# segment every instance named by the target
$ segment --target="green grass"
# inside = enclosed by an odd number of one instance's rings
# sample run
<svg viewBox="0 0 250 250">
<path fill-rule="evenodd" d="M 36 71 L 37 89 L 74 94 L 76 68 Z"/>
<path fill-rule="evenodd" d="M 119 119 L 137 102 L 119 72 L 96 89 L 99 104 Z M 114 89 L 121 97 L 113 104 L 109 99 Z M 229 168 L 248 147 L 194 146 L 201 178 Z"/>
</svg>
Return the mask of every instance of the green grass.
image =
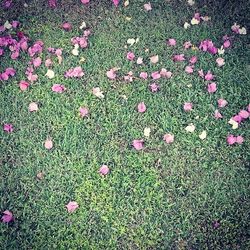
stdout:
<svg viewBox="0 0 250 250">
<path fill-rule="evenodd" d="M 230 118 L 250 103 L 249 54 L 248 36 L 236 37 L 232 47 L 224 56 L 226 65 L 221 68 L 216 67 L 215 56 L 191 50 L 185 52 L 181 45 L 188 40 L 197 45 L 201 40 L 211 38 L 218 46 L 222 41 L 222 36 L 230 33 L 230 26 L 237 21 L 242 25 L 247 25 L 247 6 L 241 3 L 237 6 L 229 1 L 223 8 L 215 2 L 204 5 L 200 1 L 193 7 L 189 7 L 185 1 L 151 1 L 153 10 L 147 14 L 143 9 L 144 0 L 131 1 L 128 7 L 115 9 L 109 1 L 95 1 L 85 8 L 77 1 L 61 1 L 55 10 L 48 9 L 46 1 L 31 0 L 27 9 L 20 5 L 6 12 L 0 11 L 0 20 L 15 18 L 22 22 L 21 29 L 33 40 L 42 39 L 46 47 L 63 48 L 63 64 L 52 66 L 57 76 L 51 80 L 45 78 L 46 68 L 42 65 L 37 71 L 40 79 L 25 92 L 20 92 L 17 82 L 26 78 L 24 74 L 29 58 L 24 53 L 18 61 L 10 61 L 8 56 L 2 57 L 0 63 L 0 72 L 10 65 L 17 69 L 17 75 L 6 82 L 0 82 L 0 123 L 13 123 L 15 131 L 7 135 L 1 128 L 0 169 L 0 211 L 11 210 L 16 220 L 9 224 L 0 223 L 0 249 L 196 249 L 249 249 L 249 171 L 250 127 L 247 119 L 235 132 L 227 122 Z M 140 71 L 152 72 L 163 67 L 173 72 L 173 79 L 159 79 L 161 90 L 157 93 L 151 93 L 148 88 L 150 82 L 137 79 L 130 83 L 125 83 L 121 80 L 111 81 L 106 78 L 106 71 L 113 67 L 121 67 L 119 74 L 123 75 L 132 70 L 137 77 Z M 211 70 L 217 76 L 218 90 L 213 94 L 208 94 L 204 83 L 196 74 L 188 75 L 184 72 L 185 63 L 172 63 L 171 56 L 182 51 L 189 57 L 194 54 L 200 57 L 195 69 Z M 71 37 L 81 34 L 78 28 L 83 20 L 92 30 L 89 48 L 81 51 L 78 59 L 71 54 Z M 211 22 L 202 23 L 187 30 L 183 29 L 183 23 L 191 19 L 197 7 L 201 14 L 212 16 Z M 84 68 L 85 76 L 79 80 L 63 78 L 64 72 L 72 67 L 78 66 L 82 55 L 87 61 L 80 65 Z M 212 117 L 219 98 L 225 98 L 229 104 L 222 110 L 223 120 L 216 120 Z M 226 145 L 226 138 L 229 133 L 244 135 L 245 141 L 242 145 L 230 146 Z M 140 66 L 125 60 L 128 49 L 144 59 L 145 65 Z M 133 139 L 145 139 L 145 150 L 137 152 L 131 146 Z M 64 94 L 53 94 L 51 86 L 56 83 L 62 83 L 68 88 Z M 71 200 L 77 201 L 80 207 L 71 215 L 64 206 Z M 80 106 L 88 106 L 91 115 L 84 120 L 79 117 L 78 110 Z M 107 164 L 112 172 L 104 178 L 99 177 L 98 170 L 102 164 Z M 92 88 L 99 86 L 106 96 L 103 100 L 97 99 L 91 92 Z M 175 142 L 168 146 L 162 139 L 167 131 L 175 135 Z M 182 111 L 182 104 L 189 101 L 194 102 L 194 110 L 188 114 Z M 50 152 L 44 148 L 43 144 L 48 135 L 53 138 L 54 147 Z M 65 21 L 72 22 L 74 29 L 66 34 L 59 26 Z M 28 112 L 28 106 L 31 101 L 39 102 L 39 112 L 33 113 Z M 174 49 L 164 45 L 167 38 L 176 38 L 178 45 Z M 147 105 L 147 111 L 143 114 L 136 112 L 136 105 L 142 101 Z M 138 38 L 139 42 L 130 48 L 125 48 L 127 38 Z M 155 65 L 148 64 L 148 57 L 159 54 L 160 62 Z M 184 128 L 191 122 L 197 126 L 194 133 L 187 133 Z M 144 138 L 143 131 L 145 127 L 151 127 L 151 134 L 149 138 Z M 205 129 L 208 134 L 206 140 L 201 141 L 198 136 Z M 44 172 L 44 179 L 38 180 L 35 175 L 40 172 Z M 213 229 L 213 222 L 219 220 L 220 228 Z M 46 59 L 47 54 L 45 49 L 41 58 Z M 128 101 L 124 100 L 120 95 L 127 95 Z M 132 17 L 131 21 L 126 21 L 125 16 Z"/>
</svg>

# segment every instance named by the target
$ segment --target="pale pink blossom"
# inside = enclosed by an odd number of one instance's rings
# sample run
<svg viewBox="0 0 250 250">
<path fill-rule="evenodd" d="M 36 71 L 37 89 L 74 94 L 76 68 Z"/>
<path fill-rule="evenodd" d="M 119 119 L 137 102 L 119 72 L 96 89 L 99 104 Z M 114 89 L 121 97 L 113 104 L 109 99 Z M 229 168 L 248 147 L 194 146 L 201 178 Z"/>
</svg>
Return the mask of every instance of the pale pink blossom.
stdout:
<svg viewBox="0 0 250 250">
<path fill-rule="evenodd" d="M 231 135 L 228 135 L 227 139 L 227 143 L 230 145 L 232 145 L 236 143 L 237 139 L 234 135 L 230 134 Z"/>
<path fill-rule="evenodd" d="M 172 72 L 168 71 L 164 68 L 162 68 L 160 72 L 160 74 L 163 78 L 164 77 L 168 79 L 172 77 Z"/>
<path fill-rule="evenodd" d="M 184 61 L 185 59 L 184 54 L 180 54 L 178 55 L 174 55 L 173 57 L 173 61 L 176 62 Z"/>
<path fill-rule="evenodd" d="M 156 72 L 152 72 L 151 75 L 151 76 L 153 79 L 154 80 L 160 79 L 161 78 L 161 74 L 157 71 Z"/>
<path fill-rule="evenodd" d="M 147 72 L 141 72 L 140 74 L 140 78 L 144 79 L 145 81 L 148 77 L 148 76 Z"/>
<path fill-rule="evenodd" d="M 220 119 L 223 118 L 222 114 L 217 110 L 215 110 L 214 116 L 216 119 Z"/>
<path fill-rule="evenodd" d="M 218 67 L 223 67 L 221 66 L 225 65 L 225 62 L 223 58 L 220 57 L 216 59 L 216 64 L 217 62 Z"/>
<path fill-rule="evenodd" d="M 193 106 L 193 104 L 189 102 L 185 102 L 187 103 L 184 103 L 183 107 L 184 111 L 186 111 L 187 112 L 192 110 Z"/>
<path fill-rule="evenodd" d="M 2 222 L 7 223 L 8 223 L 14 220 L 13 213 L 8 210 L 5 210 L 3 213 L 2 219 L 1 217 Z"/>
<path fill-rule="evenodd" d="M 89 110 L 85 107 L 80 107 L 79 111 L 80 113 L 80 115 L 82 118 L 87 116 L 89 114 Z"/>
<path fill-rule="evenodd" d="M 151 92 L 157 92 L 159 90 L 160 86 L 156 83 L 153 83 L 149 85 Z"/>
<path fill-rule="evenodd" d="M 9 133 L 13 132 L 14 129 L 12 124 L 4 124 L 3 129 L 5 132 Z"/>
<path fill-rule="evenodd" d="M 144 9 L 147 11 L 151 11 L 152 9 L 151 3 L 149 2 L 145 4 L 144 5 Z"/>
<path fill-rule="evenodd" d="M 135 57 L 134 53 L 130 51 L 130 52 L 127 53 L 127 58 L 128 60 L 133 61 Z"/>
<path fill-rule="evenodd" d="M 242 118 L 245 119 L 249 118 L 250 114 L 249 112 L 245 110 L 241 110 L 238 115 Z"/>
<path fill-rule="evenodd" d="M 38 107 L 37 103 L 33 102 L 31 104 L 30 102 L 28 109 L 30 112 L 37 111 L 38 111 Z"/>
<path fill-rule="evenodd" d="M 116 77 L 116 72 L 113 68 L 109 70 L 109 72 L 108 70 L 106 74 L 109 79 L 114 80 Z"/>
<path fill-rule="evenodd" d="M 218 98 L 217 104 L 218 102 L 218 107 L 222 108 L 226 106 L 228 103 L 225 99 L 220 98 L 219 100 Z"/>
<path fill-rule="evenodd" d="M 242 136 L 238 136 L 236 137 L 236 141 L 238 144 L 242 144 L 244 142 L 244 138 Z"/>
<path fill-rule="evenodd" d="M 144 146 L 144 140 L 142 139 L 138 139 L 140 140 L 137 139 L 135 140 L 133 140 L 132 144 L 135 149 L 138 150 L 142 150 Z"/>
<path fill-rule="evenodd" d="M 198 59 L 197 56 L 192 56 L 189 61 L 191 64 L 195 64 L 196 63 Z"/>
<path fill-rule="evenodd" d="M 139 113 L 144 113 L 146 110 L 146 104 L 145 106 L 144 102 L 142 102 L 138 104 L 137 109 Z"/>
<path fill-rule="evenodd" d="M 216 92 L 217 88 L 217 86 L 215 82 L 213 82 L 207 85 L 207 89 L 209 93 L 213 93 Z"/>
<path fill-rule="evenodd" d="M 175 46 L 176 44 L 176 40 L 172 38 L 171 38 L 167 41 L 167 45 L 171 46 Z"/>
<path fill-rule="evenodd" d="M 19 86 L 20 90 L 24 91 L 27 90 L 30 84 L 28 82 L 21 80 L 19 84 Z"/>
<path fill-rule="evenodd" d="M 70 201 L 66 206 L 68 212 L 70 213 L 74 212 L 78 207 L 79 209 L 79 207 L 78 203 L 74 201 Z"/>
<path fill-rule="evenodd" d="M 188 66 L 185 67 L 185 72 L 189 74 L 192 74 L 194 70 L 193 71 L 193 66 L 188 65 Z"/>
<path fill-rule="evenodd" d="M 44 143 L 44 147 L 49 150 L 53 148 L 53 141 L 50 139 L 46 139 L 46 141 Z"/>
<path fill-rule="evenodd" d="M 174 135 L 170 134 L 166 134 L 163 136 L 163 140 L 168 144 L 170 144 L 174 142 Z"/>
<path fill-rule="evenodd" d="M 60 84 L 54 84 L 51 89 L 52 89 L 53 92 L 59 93 L 63 93 L 66 89 L 64 85 Z"/>
<path fill-rule="evenodd" d="M 70 31 L 72 29 L 72 25 L 69 23 L 67 22 L 62 24 L 62 28 L 66 31 Z"/>
<path fill-rule="evenodd" d="M 101 174 L 103 176 L 107 175 L 108 173 L 109 175 L 110 170 L 108 166 L 106 165 L 102 165 L 99 170 L 99 174 Z"/>
</svg>

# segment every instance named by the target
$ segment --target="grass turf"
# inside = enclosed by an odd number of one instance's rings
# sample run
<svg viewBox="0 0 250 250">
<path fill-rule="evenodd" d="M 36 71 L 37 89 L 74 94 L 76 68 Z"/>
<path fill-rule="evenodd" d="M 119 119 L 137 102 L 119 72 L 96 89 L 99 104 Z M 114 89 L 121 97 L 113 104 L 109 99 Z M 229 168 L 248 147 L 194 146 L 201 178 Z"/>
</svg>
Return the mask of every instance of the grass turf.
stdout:
<svg viewBox="0 0 250 250">
<path fill-rule="evenodd" d="M 45 1 L 29 1 L 29 8 L 20 7 L 1 13 L 4 21 L 12 16 L 22 21 L 22 30 L 34 40 L 42 39 L 47 47 L 63 47 L 63 64 L 52 67 L 57 76 L 50 81 L 45 77 L 46 69 L 44 65 L 38 69 L 39 80 L 26 92 L 20 92 L 17 84 L 22 79 L 29 59 L 23 54 L 20 60 L 10 62 L 8 57 L 1 58 L 0 72 L 11 65 L 18 70 L 17 75 L 7 82 L 1 83 L 0 104 L 1 123 L 13 123 L 15 130 L 11 135 L 0 131 L 1 141 L 1 191 L 0 210 L 12 210 L 16 220 L 8 225 L 0 223 L 0 244 L 2 249 L 246 249 L 250 247 L 248 231 L 249 227 L 249 121 L 244 122 L 236 132 L 244 136 L 245 141 L 241 146 L 230 147 L 226 145 L 226 135 L 234 132 L 227 123 L 230 117 L 249 104 L 250 87 L 247 36 L 237 37 L 232 49 L 225 54 L 226 66 L 217 69 L 214 57 L 208 54 L 194 51 L 184 52 L 188 55 L 197 54 L 199 58 L 196 68 L 210 69 L 217 76 L 218 90 L 215 94 L 209 95 L 203 82 L 195 76 L 184 74 L 184 63 L 174 64 L 171 59 L 172 54 L 184 51 L 182 45 L 186 40 L 196 44 L 208 37 L 220 45 L 223 34 L 229 34 L 231 25 L 236 21 L 244 25 L 246 9 L 243 3 L 236 8 L 229 2 L 225 7 L 229 14 L 214 12 L 215 4 L 200 5 L 199 11 L 212 17 L 212 21 L 184 30 L 183 23 L 191 19 L 196 7 L 188 7 L 185 1 L 152 1 L 153 9 L 149 14 L 143 10 L 144 1 L 132 1 L 128 7 L 115 9 L 109 1 L 95 2 L 83 7 L 78 1 L 61 1 L 55 10 L 48 9 Z M 144 70 L 151 72 L 163 67 L 173 71 L 174 77 L 168 80 L 160 79 L 161 91 L 153 95 L 147 88 L 150 81 L 136 80 L 129 84 L 119 80 L 112 82 L 107 79 L 106 71 L 115 66 L 121 67 L 121 72 L 126 73 L 132 69 L 135 74 Z M 80 21 L 85 21 L 93 31 L 89 48 L 80 52 L 79 59 L 71 55 L 70 38 L 79 34 Z M 155 54 L 160 55 L 160 62 L 155 65 L 147 64 L 138 67 L 124 58 L 128 49 L 145 58 Z M 87 59 L 82 65 L 87 74 L 80 80 L 66 79 L 62 76 L 68 68 L 78 66 L 81 55 Z M 131 148 L 132 139 L 143 138 L 144 127 L 150 127 L 152 131 L 144 151 L 138 152 Z M 230 103 L 223 111 L 224 119 L 215 121 L 213 113 L 221 96 Z M 65 206 L 70 200 L 76 200 L 81 207 L 73 213 L 68 215 Z M 60 95 L 51 92 L 51 86 L 55 83 L 63 83 L 68 91 Z M 98 171 L 101 164 L 107 164 L 112 172 L 105 178 L 100 178 Z M 105 92 L 105 98 L 101 101 L 92 95 L 91 89 L 98 86 Z M 80 106 L 87 106 L 90 110 L 90 117 L 82 120 L 77 113 Z M 52 136 L 55 146 L 50 152 L 45 149 L 43 143 L 47 136 Z M 175 142 L 169 146 L 161 138 L 168 132 L 175 134 Z M 66 33 L 59 27 L 63 21 L 73 22 L 73 31 Z M 39 102 L 40 110 L 36 113 L 28 113 L 28 104 L 33 101 Z M 188 101 L 194 102 L 194 110 L 190 113 L 183 113 L 182 104 Z M 130 48 L 124 48 L 127 38 L 140 37 L 139 42 Z M 143 100 L 147 106 L 146 114 L 137 114 L 136 105 Z M 173 49 L 166 46 L 164 41 L 169 38 L 175 38 L 179 45 Z M 188 135 L 184 129 L 191 121 L 197 126 L 195 133 Z M 197 136 L 204 128 L 209 134 L 203 142 Z M 38 181 L 35 175 L 39 172 L 44 172 L 44 179 Z M 213 222 L 219 220 L 220 228 L 213 229 Z M 120 95 L 127 95 L 128 101 L 124 100 Z M 126 20 L 126 16 L 132 17 L 131 21 Z M 45 59 L 46 53 L 41 56 Z"/>
</svg>

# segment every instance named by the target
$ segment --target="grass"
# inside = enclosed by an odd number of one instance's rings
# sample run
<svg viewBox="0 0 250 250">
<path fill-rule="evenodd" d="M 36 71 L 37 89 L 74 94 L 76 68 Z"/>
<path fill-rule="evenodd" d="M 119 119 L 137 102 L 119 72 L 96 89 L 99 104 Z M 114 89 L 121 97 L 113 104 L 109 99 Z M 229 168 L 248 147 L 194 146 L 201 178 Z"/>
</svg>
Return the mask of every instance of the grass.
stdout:
<svg viewBox="0 0 250 250">
<path fill-rule="evenodd" d="M 10 65 L 17 69 L 17 75 L 6 82 L 1 82 L 0 103 L 1 124 L 13 123 L 15 131 L 9 135 L 0 130 L 1 144 L 0 188 L 1 192 L 0 211 L 11 210 L 16 220 L 9 224 L 0 223 L 0 249 L 180 249 L 249 249 L 249 165 L 250 133 L 249 120 L 245 121 L 237 131 L 233 131 L 227 122 L 231 117 L 249 104 L 250 85 L 248 36 L 236 37 L 232 47 L 224 56 L 227 65 L 217 69 L 214 56 L 196 51 L 184 51 L 189 56 L 196 54 L 199 58 L 196 69 L 212 70 L 217 77 L 218 91 L 210 96 L 207 92 L 204 82 L 195 75 L 184 74 L 185 63 L 172 63 L 171 55 L 183 52 L 182 44 L 189 39 L 194 45 L 209 37 L 219 46 L 224 34 L 229 34 L 231 25 L 237 21 L 242 25 L 247 24 L 247 6 L 241 3 L 237 6 L 228 0 L 222 11 L 218 11 L 218 2 L 208 2 L 204 6 L 200 0 L 194 7 L 189 7 L 185 1 L 152 1 L 153 10 L 147 14 L 143 9 L 144 1 L 131 1 L 128 7 L 115 9 L 109 1 L 98 2 L 94 1 L 86 8 L 77 1 L 61 1 L 55 10 L 48 9 L 45 1 L 28 1 L 29 8 L 25 8 L 21 4 L 6 12 L 0 12 L 2 22 L 13 17 L 23 22 L 21 29 L 33 40 L 42 39 L 47 47 L 63 47 L 63 64 L 52 66 L 57 76 L 50 81 L 45 77 L 46 69 L 43 65 L 37 70 L 40 79 L 26 92 L 20 92 L 17 82 L 26 78 L 24 74 L 29 58 L 24 53 L 18 61 L 10 61 L 8 56 L 1 57 L 0 72 Z M 160 79 L 161 91 L 153 95 L 148 89 L 149 82 L 137 79 L 132 83 L 125 83 L 121 80 L 109 81 L 106 76 L 106 71 L 115 66 L 120 67 L 123 75 L 132 69 L 135 75 L 144 70 L 150 72 L 165 67 L 173 72 L 174 77 L 168 80 Z M 78 28 L 84 20 L 93 32 L 89 48 L 80 52 L 79 59 L 71 54 L 70 38 L 81 33 Z M 213 21 L 183 30 L 183 23 L 191 19 L 198 5 L 202 14 L 211 16 Z M 87 61 L 81 65 L 87 74 L 80 80 L 64 79 L 65 70 L 79 65 L 79 60 L 83 56 Z M 213 115 L 220 97 L 225 98 L 229 104 L 223 111 L 223 120 L 214 120 Z M 229 133 L 244 135 L 245 142 L 238 146 L 228 146 L 225 139 Z M 137 55 L 144 57 L 145 65 L 138 66 L 124 59 L 128 50 L 132 50 Z M 145 138 L 145 150 L 138 152 L 131 148 L 131 141 L 137 138 Z M 68 88 L 64 94 L 55 94 L 50 89 L 54 83 L 62 83 Z M 77 201 L 80 207 L 72 214 L 67 213 L 65 206 L 71 199 Z M 107 177 L 101 178 L 97 172 L 101 164 L 107 164 L 112 170 Z M 77 113 L 80 106 L 88 106 L 91 114 L 87 119 L 81 119 Z M 92 88 L 98 86 L 105 92 L 105 99 L 99 100 L 91 92 Z M 175 134 L 175 142 L 168 146 L 161 138 L 167 132 Z M 75 28 L 67 33 L 59 29 L 63 21 L 70 21 Z M 54 142 L 54 147 L 50 152 L 44 148 L 43 141 L 50 135 Z M 194 102 L 194 110 L 189 113 L 183 113 L 182 104 L 188 101 Z M 29 113 L 28 106 L 31 101 L 38 101 L 40 109 L 37 113 Z M 164 44 L 167 38 L 175 38 L 179 44 L 175 49 L 169 48 Z M 147 104 L 147 113 L 139 114 L 135 109 L 141 100 Z M 160 62 L 155 65 L 148 64 L 146 58 L 155 54 L 160 55 Z M 130 48 L 125 48 L 127 38 L 140 38 L 138 43 Z M 192 122 L 196 125 L 196 132 L 188 135 L 184 128 Z M 143 136 L 144 127 L 150 127 L 152 132 L 148 139 Z M 206 140 L 201 141 L 198 136 L 203 129 L 208 133 Z M 35 178 L 38 172 L 45 173 L 42 181 Z M 214 230 L 213 221 L 220 221 L 220 227 Z M 125 16 L 132 17 L 131 21 L 126 21 Z M 125 101 L 120 95 L 125 95 L 129 98 Z M 47 55 L 44 51 L 41 58 L 45 59 Z"/>
</svg>

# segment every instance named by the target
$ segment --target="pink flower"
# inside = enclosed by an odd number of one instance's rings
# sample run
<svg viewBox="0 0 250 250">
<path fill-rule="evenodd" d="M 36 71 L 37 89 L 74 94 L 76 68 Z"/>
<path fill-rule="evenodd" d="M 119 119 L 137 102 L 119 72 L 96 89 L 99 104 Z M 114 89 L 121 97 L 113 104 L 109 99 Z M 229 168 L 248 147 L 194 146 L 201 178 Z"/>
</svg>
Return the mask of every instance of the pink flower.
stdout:
<svg viewBox="0 0 250 250">
<path fill-rule="evenodd" d="M 204 73 L 202 69 L 197 71 L 199 72 L 198 73 L 201 78 L 204 78 Z"/>
<path fill-rule="evenodd" d="M 6 68 L 5 73 L 9 76 L 14 76 L 16 72 L 16 70 L 12 68 Z"/>
<path fill-rule="evenodd" d="M 128 52 L 127 55 L 127 59 L 131 61 L 133 61 L 135 57 L 135 56 L 133 52 Z"/>
<path fill-rule="evenodd" d="M 217 110 L 215 110 L 214 116 L 216 119 L 220 119 L 223 118 L 222 114 Z"/>
<path fill-rule="evenodd" d="M 216 59 L 216 64 L 217 62 L 218 67 L 223 67 L 221 66 L 225 65 L 224 59 L 220 57 Z"/>
<path fill-rule="evenodd" d="M 168 71 L 164 68 L 162 68 L 160 72 L 160 75 L 163 77 L 169 78 L 168 79 L 172 77 L 172 72 Z"/>
<path fill-rule="evenodd" d="M 242 144 L 244 142 L 244 138 L 242 136 L 238 136 L 236 137 L 236 141 L 238 144 Z"/>
<path fill-rule="evenodd" d="M 11 7 L 13 2 L 13 0 L 4 0 L 3 3 L 4 7 L 7 9 Z"/>
<path fill-rule="evenodd" d="M 214 75 L 210 72 L 212 71 L 208 71 L 206 75 L 205 76 L 205 80 L 210 81 L 214 79 Z"/>
<path fill-rule="evenodd" d="M 50 8 L 56 8 L 57 4 L 57 0 L 48 0 L 48 4 Z"/>
<path fill-rule="evenodd" d="M 192 110 L 193 106 L 193 104 L 189 102 L 185 103 L 184 103 L 183 107 L 184 111 L 186 111 L 187 112 Z"/>
<path fill-rule="evenodd" d="M 236 143 L 237 139 L 234 135 L 230 134 L 227 138 L 227 143 L 230 145 L 234 145 L 232 144 Z"/>
<path fill-rule="evenodd" d="M 168 144 L 170 144 L 174 142 L 174 135 L 169 134 L 165 134 L 163 137 L 163 140 Z"/>
<path fill-rule="evenodd" d="M 147 72 L 141 72 L 140 74 L 140 78 L 144 79 L 145 81 L 148 77 L 148 76 Z"/>
<path fill-rule="evenodd" d="M 193 72 L 193 66 L 186 66 L 185 68 L 185 72 L 189 74 L 192 74 Z"/>
<path fill-rule="evenodd" d="M 174 55 L 173 58 L 174 63 L 175 62 L 184 61 L 185 59 L 184 54 L 180 54 L 178 55 Z"/>
<path fill-rule="evenodd" d="M 196 63 L 198 59 L 197 56 L 192 56 L 189 61 L 191 64 L 195 64 Z"/>
<path fill-rule="evenodd" d="M 108 173 L 109 175 L 110 170 L 108 166 L 106 165 L 102 165 L 99 170 L 99 173 L 103 176 L 107 175 Z"/>
<path fill-rule="evenodd" d="M 225 99 L 220 98 L 220 100 L 219 98 L 217 102 L 219 107 L 221 108 L 225 107 L 228 103 Z"/>
<path fill-rule="evenodd" d="M 132 141 L 134 142 L 132 143 L 133 147 L 137 150 L 142 150 L 144 146 L 144 140 L 142 139 L 136 140 L 138 139 Z"/>
<path fill-rule="evenodd" d="M 10 210 L 6 210 L 2 213 L 4 214 L 1 219 L 3 221 L 1 222 L 8 223 L 14 220 L 14 218 L 12 212 L 8 211 Z"/>
<path fill-rule="evenodd" d="M 38 107 L 37 103 L 33 102 L 31 103 L 30 103 L 28 108 L 30 112 L 37 111 L 38 111 Z"/>
<path fill-rule="evenodd" d="M 183 45 L 184 49 L 188 49 L 192 47 L 192 43 L 190 41 L 186 41 Z"/>
<path fill-rule="evenodd" d="M 60 84 L 54 84 L 51 89 L 52 89 L 53 92 L 59 93 L 63 93 L 66 89 L 64 85 Z"/>
<path fill-rule="evenodd" d="M 240 29 L 240 25 L 236 25 L 238 24 L 236 22 L 231 28 L 231 29 L 234 33 L 238 34 Z"/>
<path fill-rule="evenodd" d="M 227 41 L 224 41 L 223 46 L 224 48 L 228 48 L 232 45 L 231 44 L 230 40 L 225 40 Z"/>
<path fill-rule="evenodd" d="M 158 84 L 157 83 L 153 83 L 149 85 L 151 92 L 157 92 L 159 89 L 160 88 Z"/>
<path fill-rule="evenodd" d="M 18 21 L 12 21 L 11 25 L 12 25 L 13 28 L 17 28 L 20 24 L 20 22 Z"/>
<path fill-rule="evenodd" d="M 72 25 L 70 23 L 66 22 L 67 23 L 63 23 L 62 28 L 66 31 L 70 31 L 72 29 Z"/>
<path fill-rule="evenodd" d="M 176 40 L 171 38 L 167 41 L 167 45 L 171 46 L 175 46 L 176 44 Z"/>
<path fill-rule="evenodd" d="M 209 93 L 212 93 L 216 92 L 217 88 L 217 87 L 216 83 L 213 82 L 207 85 L 207 89 Z"/>
<path fill-rule="evenodd" d="M 13 132 L 14 129 L 12 124 L 4 124 L 3 129 L 5 132 L 9 133 Z"/>
<path fill-rule="evenodd" d="M 245 119 L 247 119 L 250 115 L 250 113 L 249 112 L 245 110 L 241 110 L 238 115 L 242 118 Z"/>
<path fill-rule="evenodd" d="M 7 75 L 4 71 L 1 75 L 0 73 L 0 80 L 8 80 L 9 78 L 8 73 Z"/>
<path fill-rule="evenodd" d="M 86 117 L 88 115 L 89 111 L 88 109 L 84 107 L 80 107 L 79 112 L 80 112 L 80 116 L 82 117 Z"/>
<path fill-rule="evenodd" d="M 67 71 L 66 71 L 64 76 L 67 78 L 80 78 L 85 75 L 84 74 L 84 73 L 81 67 L 79 65 L 78 67 L 72 68 Z"/>
<path fill-rule="evenodd" d="M 157 71 L 156 72 L 152 72 L 151 77 L 155 80 L 160 79 L 161 78 L 161 74 Z"/>
<path fill-rule="evenodd" d="M 119 0 L 113 0 L 113 5 L 114 3 L 115 7 L 118 7 L 119 3 Z"/>
<path fill-rule="evenodd" d="M 240 115 L 236 115 L 232 117 L 233 120 L 239 123 L 241 123 L 243 119 L 242 118 Z"/>
<path fill-rule="evenodd" d="M 150 57 L 150 60 L 152 64 L 156 64 L 159 60 L 159 56 L 157 55 Z"/>
<path fill-rule="evenodd" d="M 144 5 L 144 9 L 147 11 L 151 11 L 152 9 L 151 3 L 149 2 L 145 4 Z"/>
<path fill-rule="evenodd" d="M 49 150 L 53 148 L 53 141 L 50 139 L 46 139 L 46 141 L 44 143 L 44 147 Z"/>
<path fill-rule="evenodd" d="M 21 80 L 19 84 L 20 90 L 24 91 L 27 90 L 30 84 L 28 82 Z"/>
<path fill-rule="evenodd" d="M 137 108 L 138 112 L 143 113 L 146 111 L 146 104 L 145 106 L 144 102 L 142 102 L 138 104 Z"/>
<path fill-rule="evenodd" d="M 40 57 L 38 57 L 33 60 L 33 64 L 35 68 L 39 67 L 41 65 L 42 61 Z"/>
<path fill-rule="evenodd" d="M 46 67 L 50 67 L 52 64 L 53 63 L 51 59 L 46 59 L 45 64 Z"/>
<path fill-rule="evenodd" d="M 75 211 L 79 206 L 77 202 L 73 201 L 70 201 L 66 206 L 67 209 L 69 213 L 71 213 Z"/>
<path fill-rule="evenodd" d="M 114 69 L 110 69 L 109 72 L 108 70 L 106 74 L 109 79 L 114 80 L 116 77 L 116 71 Z"/>
</svg>

